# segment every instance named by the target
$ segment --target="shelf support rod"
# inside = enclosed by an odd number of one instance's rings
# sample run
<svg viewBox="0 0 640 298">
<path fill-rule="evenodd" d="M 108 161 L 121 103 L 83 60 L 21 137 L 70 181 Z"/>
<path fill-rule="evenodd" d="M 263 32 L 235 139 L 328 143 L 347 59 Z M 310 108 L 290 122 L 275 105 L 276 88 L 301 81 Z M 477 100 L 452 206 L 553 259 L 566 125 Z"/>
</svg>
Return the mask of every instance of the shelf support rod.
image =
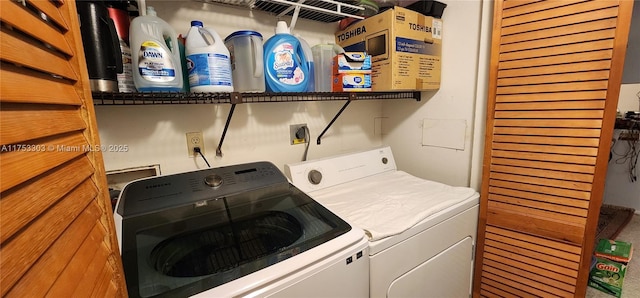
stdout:
<svg viewBox="0 0 640 298">
<path fill-rule="evenodd" d="M 231 120 L 235 109 L 236 104 L 232 104 L 225 125 L 219 144 L 216 150 L 216 156 L 221 157 L 223 156 L 221 149 L 223 143 Z"/>
<path fill-rule="evenodd" d="M 317 138 L 317 145 L 320 145 L 321 143 L 321 139 L 322 137 L 333 124 L 341 114 L 347 107 L 351 102 L 351 99 L 349 99 L 343 106 L 329 123 L 326 128 L 325 128 Z"/>
<path fill-rule="evenodd" d="M 230 95 L 230 101 L 232 105 L 231 106 L 223 131 L 219 144 L 216 150 L 216 156 L 221 157 L 223 156 L 221 149 L 223 143 L 233 115 L 237 103 L 242 103 L 242 94 L 238 92 L 232 92 Z"/>
</svg>

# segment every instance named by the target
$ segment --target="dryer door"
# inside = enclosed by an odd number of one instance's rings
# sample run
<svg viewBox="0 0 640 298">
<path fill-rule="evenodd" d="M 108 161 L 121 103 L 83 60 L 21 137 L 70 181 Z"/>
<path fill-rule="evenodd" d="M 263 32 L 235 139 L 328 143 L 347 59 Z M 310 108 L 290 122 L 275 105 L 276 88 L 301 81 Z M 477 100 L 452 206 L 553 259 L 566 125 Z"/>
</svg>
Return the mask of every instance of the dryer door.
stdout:
<svg viewBox="0 0 640 298">
<path fill-rule="evenodd" d="M 398 278 L 391 284 L 388 290 L 387 297 L 468 297 L 471 291 L 471 282 L 473 241 L 471 237 L 467 237 Z"/>
</svg>

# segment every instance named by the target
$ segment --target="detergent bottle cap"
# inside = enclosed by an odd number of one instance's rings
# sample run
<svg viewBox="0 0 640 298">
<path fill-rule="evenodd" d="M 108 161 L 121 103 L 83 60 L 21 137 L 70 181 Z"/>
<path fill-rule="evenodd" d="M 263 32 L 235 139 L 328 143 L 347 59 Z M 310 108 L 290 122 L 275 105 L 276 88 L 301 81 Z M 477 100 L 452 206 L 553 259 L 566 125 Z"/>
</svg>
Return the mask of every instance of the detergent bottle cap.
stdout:
<svg viewBox="0 0 640 298">
<path fill-rule="evenodd" d="M 194 26 L 199 27 L 203 27 L 203 22 L 196 20 L 192 20 L 191 23 L 192 28 Z"/>
<path fill-rule="evenodd" d="M 157 16 L 157 14 L 154 8 L 155 7 L 149 6 L 147 8 L 147 15 L 153 16 Z"/>
<path fill-rule="evenodd" d="M 277 24 L 275 31 L 276 34 L 280 34 L 285 33 L 289 34 L 290 32 L 290 31 L 285 21 L 278 21 Z"/>
</svg>

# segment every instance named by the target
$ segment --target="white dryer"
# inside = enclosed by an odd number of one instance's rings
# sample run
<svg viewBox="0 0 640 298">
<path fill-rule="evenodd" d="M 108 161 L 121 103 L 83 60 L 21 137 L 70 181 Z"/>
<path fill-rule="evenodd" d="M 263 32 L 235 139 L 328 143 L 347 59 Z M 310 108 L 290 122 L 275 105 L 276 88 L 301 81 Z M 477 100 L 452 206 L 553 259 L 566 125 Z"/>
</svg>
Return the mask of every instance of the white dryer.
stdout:
<svg viewBox="0 0 640 298">
<path fill-rule="evenodd" d="M 471 292 L 475 241 L 478 217 L 479 195 L 475 190 L 465 187 L 455 187 L 413 176 L 397 169 L 390 146 L 377 149 L 347 154 L 299 163 L 285 165 L 285 173 L 294 185 L 346 221 L 364 230 L 369 239 L 370 273 L 370 297 L 468 297 Z"/>
</svg>

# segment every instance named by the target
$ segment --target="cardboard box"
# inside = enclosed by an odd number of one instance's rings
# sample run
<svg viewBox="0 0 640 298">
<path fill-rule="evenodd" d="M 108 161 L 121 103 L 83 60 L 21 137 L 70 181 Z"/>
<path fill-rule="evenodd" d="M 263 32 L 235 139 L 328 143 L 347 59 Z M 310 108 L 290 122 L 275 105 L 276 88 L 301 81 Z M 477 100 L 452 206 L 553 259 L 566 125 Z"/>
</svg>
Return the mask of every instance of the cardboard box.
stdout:
<svg viewBox="0 0 640 298">
<path fill-rule="evenodd" d="M 372 68 L 372 91 L 428 90 L 439 89 L 440 85 L 442 34 L 443 21 L 420 14 L 414 11 L 397 6 L 386 11 L 355 23 L 343 30 L 336 33 L 336 43 L 349 52 L 365 52 L 371 56 Z"/>
<path fill-rule="evenodd" d="M 334 74 L 333 79 L 332 92 L 355 92 L 372 91 L 372 82 L 370 73 L 337 73 L 339 74 Z"/>
<path fill-rule="evenodd" d="M 336 55 L 333 59 L 332 64 L 333 70 L 333 74 L 344 73 L 371 73 L 371 56 L 366 54 L 365 52 L 347 52 Z"/>
<path fill-rule="evenodd" d="M 624 278 L 627 266 L 624 264 L 601 258 L 593 257 L 589 278 L 588 285 L 603 292 L 617 297 L 621 296 Z"/>
<path fill-rule="evenodd" d="M 631 243 L 620 241 L 605 239 L 600 239 L 598 243 L 594 254 L 596 257 L 608 259 L 617 262 L 627 264 L 631 259 L 633 251 L 633 248 Z"/>
</svg>

